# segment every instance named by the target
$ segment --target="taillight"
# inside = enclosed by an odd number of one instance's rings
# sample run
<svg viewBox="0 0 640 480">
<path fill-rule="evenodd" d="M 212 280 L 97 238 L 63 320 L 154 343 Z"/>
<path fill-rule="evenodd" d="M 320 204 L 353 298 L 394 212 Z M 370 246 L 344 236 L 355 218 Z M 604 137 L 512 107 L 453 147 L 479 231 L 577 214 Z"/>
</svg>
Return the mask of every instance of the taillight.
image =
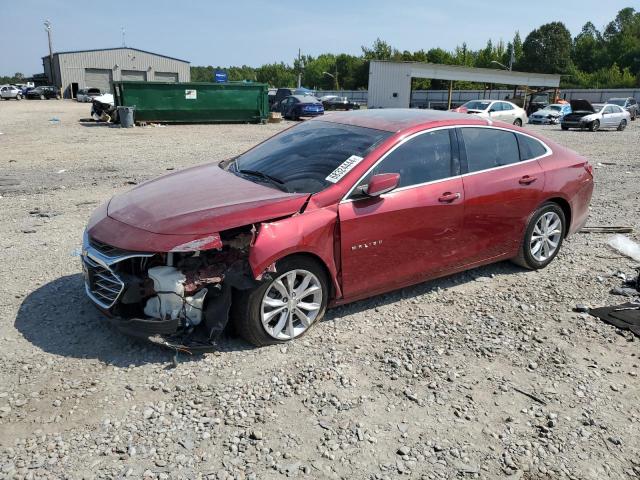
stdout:
<svg viewBox="0 0 640 480">
<path fill-rule="evenodd" d="M 584 166 L 585 170 L 589 173 L 592 178 L 593 176 L 593 169 L 592 165 L 588 162 L 585 162 Z"/>
</svg>

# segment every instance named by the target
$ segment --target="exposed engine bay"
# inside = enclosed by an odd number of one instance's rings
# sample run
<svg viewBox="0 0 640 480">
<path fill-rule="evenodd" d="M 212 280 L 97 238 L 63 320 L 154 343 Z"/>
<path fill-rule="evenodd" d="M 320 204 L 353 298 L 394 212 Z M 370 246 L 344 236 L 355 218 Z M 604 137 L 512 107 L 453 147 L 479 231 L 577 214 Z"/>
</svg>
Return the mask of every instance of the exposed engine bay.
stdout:
<svg viewBox="0 0 640 480">
<path fill-rule="evenodd" d="M 216 340 L 228 323 L 233 289 L 241 290 L 255 287 L 260 281 L 255 280 L 248 263 L 248 252 L 256 231 L 250 226 L 208 238 L 207 250 L 184 251 L 178 247 L 176 251 L 161 253 L 129 252 L 103 243 L 85 234 L 83 245 L 83 269 L 87 294 L 110 319 L 113 324 L 125 333 L 176 349 L 188 351 L 213 349 Z M 208 248 L 213 242 L 214 248 Z"/>
</svg>

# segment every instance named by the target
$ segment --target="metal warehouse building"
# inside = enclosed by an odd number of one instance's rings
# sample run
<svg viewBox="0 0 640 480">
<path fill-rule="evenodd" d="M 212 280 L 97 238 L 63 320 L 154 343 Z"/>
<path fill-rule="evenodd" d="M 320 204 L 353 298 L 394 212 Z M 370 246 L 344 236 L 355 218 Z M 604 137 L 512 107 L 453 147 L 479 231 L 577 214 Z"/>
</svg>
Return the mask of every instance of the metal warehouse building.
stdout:
<svg viewBox="0 0 640 480">
<path fill-rule="evenodd" d="M 78 90 L 84 88 L 99 88 L 104 92 L 111 92 L 111 82 L 123 80 L 178 82 L 190 82 L 190 62 L 133 48 L 121 47 L 117 48 L 78 51 L 58 52 L 53 54 L 52 58 L 46 56 L 42 58 L 45 75 L 52 84 L 62 89 L 65 98 L 73 98 Z"/>
</svg>

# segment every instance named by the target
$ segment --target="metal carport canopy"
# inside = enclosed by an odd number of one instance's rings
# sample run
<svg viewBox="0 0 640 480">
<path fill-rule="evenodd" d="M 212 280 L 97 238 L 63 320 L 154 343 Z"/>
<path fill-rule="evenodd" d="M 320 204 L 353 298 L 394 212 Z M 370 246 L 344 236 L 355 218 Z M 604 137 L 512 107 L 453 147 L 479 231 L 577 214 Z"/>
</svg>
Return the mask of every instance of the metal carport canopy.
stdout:
<svg viewBox="0 0 640 480">
<path fill-rule="evenodd" d="M 383 107 L 409 107 L 411 84 L 411 78 L 422 78 L 457 81 L 459 80 L 483 83 L 558 88 L 560 83 L 560 75 L 513 71 L 484 68 L 474 68 L 461 66 L 415 62 L 397 62 L 373 60 L 370 62 L 368 102 L 370 108 Z"/>
</svg>

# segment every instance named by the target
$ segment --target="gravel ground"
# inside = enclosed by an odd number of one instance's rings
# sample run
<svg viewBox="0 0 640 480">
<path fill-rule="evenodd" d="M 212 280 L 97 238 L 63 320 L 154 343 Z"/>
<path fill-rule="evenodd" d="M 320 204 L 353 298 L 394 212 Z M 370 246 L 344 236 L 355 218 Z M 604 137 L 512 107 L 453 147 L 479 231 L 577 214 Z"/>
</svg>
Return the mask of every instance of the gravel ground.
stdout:
<svg viewBox="0 0 640 480">
<path fill-rule="evenodd" d="M 617 272 L 631 273 L 635 264 L 605 246 L 607 235 L 579 234 L 569 238 L 557 259 L 547 269 L 531 273 L 504 262 L 334 309 L 306 337 L 289 345 L 255 349 L 230 334 L 223 339 L 221 351 L 197 357 L 181 356 L 178 368 L 172 368 L 170 353 L 153 346 L 137 343 L 108 328 L 84 295 L 77 255 L 83 229 L 92 209 L 115 193 L 170 170 L 236 154 L 281 129 L 284 125 L 199 125 L 119 129 L 77 121 L 88 116 L 89 106 L 68 101 L 0 102 L 0 363 L 0 478 L 328 478 L 429 478 L 615 479 L 640 477 L 640 413 L 638 340 L 590 316 L 571 312 L 576 303 L 597 306 L 623 301 L 607 292 L 622 283 Z M 588 157 L 596 167 L 596 186 L 589 225 L 629 224 L 640 232 L 640 121 L 623 132 L 563 132 L 556 126 L 530 127 Z"/>
</svg>

